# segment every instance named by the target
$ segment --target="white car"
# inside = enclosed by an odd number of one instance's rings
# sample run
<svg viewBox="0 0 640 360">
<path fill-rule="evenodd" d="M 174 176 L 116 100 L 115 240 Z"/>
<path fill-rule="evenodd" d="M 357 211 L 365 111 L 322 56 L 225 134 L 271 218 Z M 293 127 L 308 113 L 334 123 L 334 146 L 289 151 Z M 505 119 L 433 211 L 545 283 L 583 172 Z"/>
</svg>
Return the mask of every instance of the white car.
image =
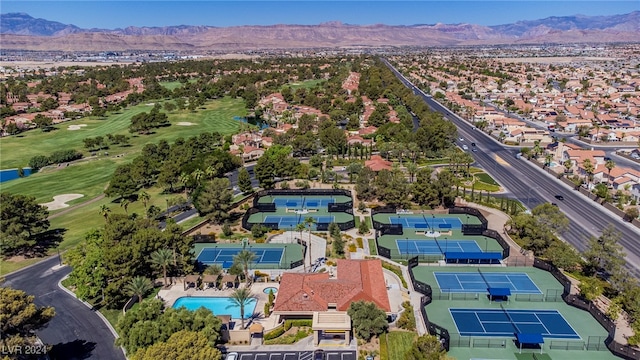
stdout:
<svg viewBox="0 0 640 360">
<path fill-rule="evenodd" d="M 466 145 L 464 145 L 462 146 L 463 150 L 468 150 L 468 146 Z"/>
<path fill-rule="evenodd" d="M 462 141 L 460 142 L 464 141 L 464 138 L 460 137 L 459 140 L 460 141 Z"/>
<path fill-rule="evenodd" d="M 236 352 L 231 352 L 227 354 L 225 359 L 228 360 L 235 360 L 239 359 L 239 354 Z"/>
</svg>

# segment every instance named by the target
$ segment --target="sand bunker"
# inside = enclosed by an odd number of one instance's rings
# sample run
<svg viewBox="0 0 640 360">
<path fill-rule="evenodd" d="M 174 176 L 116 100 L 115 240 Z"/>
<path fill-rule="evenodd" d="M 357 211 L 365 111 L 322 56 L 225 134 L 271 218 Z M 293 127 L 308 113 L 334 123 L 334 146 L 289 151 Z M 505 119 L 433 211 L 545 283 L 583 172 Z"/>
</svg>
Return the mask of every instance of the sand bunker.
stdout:
<svg viewBox="0 0 640 360">
<path fill-rule="evenodd" d="M 83 194 L 63 194 L 52 197 L 55 199 L 51 202 L 39 204 L 46 207 L 50 210 L 56 210 L 68 207 L 70 206 L 66 202 L 74 200 L 80 198 L 84 196 Z"/>
<path fill-rule="evenodd" d="M 68 126 L 68 130 L 75 131 L 75 130 L 79 130 L 83 127 L 84 127 L 88 126 L 85 124 L 78 124 L 76 125 L 70 125 Z"/>
<path fill-rule="evenodd" d="M 179 122 L 175 125 L 182 126 L 191 126 L 196 124 L 189 122 L 188 122 Z"/>
</svg>

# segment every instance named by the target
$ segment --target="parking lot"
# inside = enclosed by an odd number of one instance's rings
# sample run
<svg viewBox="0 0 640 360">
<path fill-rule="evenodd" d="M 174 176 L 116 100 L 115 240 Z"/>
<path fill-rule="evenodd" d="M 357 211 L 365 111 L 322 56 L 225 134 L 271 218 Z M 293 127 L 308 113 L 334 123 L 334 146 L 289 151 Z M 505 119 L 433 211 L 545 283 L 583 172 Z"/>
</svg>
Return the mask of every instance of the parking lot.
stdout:
<svg viewBox="0 0 640 360">
<path fill-rule="evenodd" d="M 239 360 L 313 360 L 313 351 L 258 351 L 256 352 L 238 352 L 239 356 Z M 325 350 L 325 360 L 356 360 L 357 356 L 355 351 Z"/>
</svg>

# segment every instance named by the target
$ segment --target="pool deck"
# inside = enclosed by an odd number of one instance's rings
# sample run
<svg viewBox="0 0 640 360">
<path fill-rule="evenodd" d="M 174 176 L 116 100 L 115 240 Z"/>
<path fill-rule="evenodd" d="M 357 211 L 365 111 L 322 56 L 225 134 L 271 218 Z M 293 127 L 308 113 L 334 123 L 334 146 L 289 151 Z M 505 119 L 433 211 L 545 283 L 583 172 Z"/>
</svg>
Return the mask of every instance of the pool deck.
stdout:
<svg viewBox="0 0 640 360">
<path fill-rule="evenodd" d="M 202 290 L 191 288 L 184 290 L 182 279 L 177 279 L 177 282 L 172 285 L 169 289 L 163 289 L 158 292 L 158 297 L 162 299 L 167 307 L 171 307 L 179 297 L 230 297 L 235 289 L 218 290 L 213 288 Z M 246 322 L 248 327 L 251 322 L 260 324 L 264 327 L 265 332 L 276 327 L 277 325 L 275 316 L 264 317 L 264 305 L 268 300 L 268 294 L 264 294 L 264 289 L 270 287 L 279 288 L 279 282 L 254 282 L 250 288 L 252 293 L 257 299 L 255 310 L 257 314 L 252 320 Z M 246 283 L 240 283 L 239 288 L 245 287 Z"/>
</svg>

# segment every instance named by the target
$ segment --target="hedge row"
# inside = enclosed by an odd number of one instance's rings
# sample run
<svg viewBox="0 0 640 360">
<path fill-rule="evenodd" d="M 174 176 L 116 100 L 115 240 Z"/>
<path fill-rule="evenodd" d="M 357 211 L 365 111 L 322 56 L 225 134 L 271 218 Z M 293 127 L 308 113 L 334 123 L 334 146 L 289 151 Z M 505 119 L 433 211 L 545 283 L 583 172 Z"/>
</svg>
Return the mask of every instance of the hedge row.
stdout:
<svg viewBox="0 0 640 360">
<path fill-rule="evenodd" d="M 299 327 L 311 327 L 312 325 L 312 320 L 308 319 L 301 319 L 297 320 L 286 320 L 284 325 L 284 329 L 285 331 L 289 330 L 292 326 Z"/>
</svg>

